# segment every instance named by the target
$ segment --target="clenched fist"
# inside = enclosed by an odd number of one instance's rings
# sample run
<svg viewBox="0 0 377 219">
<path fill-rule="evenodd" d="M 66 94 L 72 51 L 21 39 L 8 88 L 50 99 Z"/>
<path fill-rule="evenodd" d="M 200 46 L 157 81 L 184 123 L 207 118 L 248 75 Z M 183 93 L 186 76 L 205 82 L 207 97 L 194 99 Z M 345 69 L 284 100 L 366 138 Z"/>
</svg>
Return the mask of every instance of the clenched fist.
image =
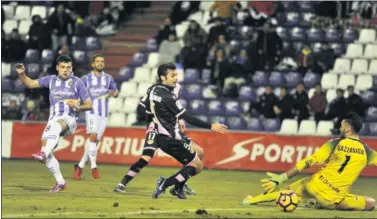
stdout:
<svg viewBox="0 0 377 219">
<path fill-rule="evenodd" d="M 23 64 L 22 63 L 18 63 L 16 66 L 16 70 L 18 74 L 22 74 L 25 73 L 25 68 Z"/>
</svg>

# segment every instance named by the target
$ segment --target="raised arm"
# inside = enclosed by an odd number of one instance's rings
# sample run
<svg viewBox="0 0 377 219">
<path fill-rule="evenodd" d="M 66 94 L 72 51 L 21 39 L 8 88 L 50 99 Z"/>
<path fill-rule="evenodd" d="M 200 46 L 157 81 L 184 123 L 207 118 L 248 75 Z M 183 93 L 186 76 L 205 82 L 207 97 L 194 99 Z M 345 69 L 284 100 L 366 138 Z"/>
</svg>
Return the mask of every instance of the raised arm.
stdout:
<svg viewBox="0 0 377 219">
<path fill-rule="evenodd" d="M 25 72 L 25 68 L 23 64 L 21 63 L 20 63 L 16 65 L 16 70 L 18 74 L 20 81 L 28 88 L 39 88 L 40 86 L 38 80 L 34 80 L 27 76 Z"/>
<path fill-rule="evenodd" d="M 313 155 L 298 162 L 295 166 L 284 173 L 280 174 L 266 173 L 269 178 L 261 180 L 262 184 L 262 186 L 267 192 L 271 192 L 278 186 L 286 181 L 290 178 L 294 176 L 298 173 L 317 164 L 320 164 L 324 162 L 331 154 L 333 150 L 339 141 L 339 139 L 334 139 L 327 142 L 321 146 L 319 150 L 316 151 Z"/>
<path fill-rule="evenodd" d="M 366 151 L 367 155 L 368 165 L 370 165 L 377 166 L 377 152 L 374 150 L 369 148 L 368 147 Z"/>
</svg>

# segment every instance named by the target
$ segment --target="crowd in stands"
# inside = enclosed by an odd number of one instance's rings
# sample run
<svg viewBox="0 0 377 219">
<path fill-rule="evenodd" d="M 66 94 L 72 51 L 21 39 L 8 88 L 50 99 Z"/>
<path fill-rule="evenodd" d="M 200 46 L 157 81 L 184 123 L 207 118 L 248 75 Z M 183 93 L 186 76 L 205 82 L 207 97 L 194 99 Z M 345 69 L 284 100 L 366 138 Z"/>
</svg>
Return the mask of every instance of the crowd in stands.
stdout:
<svg viewBox="0 0 377 219">
<path fill-rule="evenodd" d="M 21 62 L 31 63 L 27 65 L 31 78 L 39 78 L 49 74 L 56 74 L 56 59 L 59 55 L 68 54 L 72 58 L 75 75 L 81 76 L 89 71 L 86 59 L 82 54 L 80 44 L 84 44 L 87 42 L 76 42 L 79 38 L 93 37 L 94 40 L 101 36 L 114 35 L 122 22 L 128 20 L 133 10 L 139 7 L 148 7 L 150 2 L 120 2 L 113 1 L 109 2 L 69 1 L 65 2 L 57 1 L 42 1 L 20 2 L 2 2 L 2 30 L 1 57 L 4 83 L 8 88 L 14 79 L 16 93 L 20 93 L 21 99 L 16 100 L 8 94 L 2 97 L 2 119 L 25 120 L 47 120 L 49 107 L 49 92 L 47 88 L 37 89 L 26 89 L 17 79 L 17 75 L 11 74 L 4 77 L 5 71 L 14 72 L 14 63 Z M 7 66 L 8 71 L 4 69 L 4 65 Z"/>
<path fill-rule="evenodd" d="M 184 103 L 188 101 L 195 102 L 195 106 L 189 106 L 188 110 L 200 116 L 204 116 L 203 109 L 211 116 L 219 116 L 215 113 L 220 103 L 214 103 L 213 97 L 224 102 L 235 101 L 242 102 L 242 109 L 233 112 L 243 118 L 277 119 L 281 124 L 285 120 L 294 119 L 299 122 L 310 119 L 318 123 L 324 120 L 334 122 L 332 133 L 337 134 L 340 122 L 347 112 L 354 111 L 367 119 L 368 114 L 376 104 L 372 102 L 377 98 L 375 90 L 369 91 L 372 86 L 360 87 L 353 74 L 353 83 L 346 82 L 342 74 L 351 71 L 351 60 L 346 71 L 337 71 L 339 59 L 347 56 L 353 43 L 364 36 L 361 30 L 365 29 L 371 33 L 368 28 L 376 29 L 376 2 L 348 1 L 329 2 L 325 1 L 316 2 L 304 1 L 299 2 L 249 1 L 225 1 L 203 2 L 178 1 L 174 5 L 152 41 L 153 46 L 158 54 L 156 63 L 149 66 L 152 54 L 144 53 L 135 54 L 134 60 L 129 66 L 136 78 L 138 67 L 154 68 L 160 63 L 175 62 L 186 72 L 182 84 L 182 99 Z M 102 12 L 95 18 L 89 16 L 82 22 L 83 12 L 75 12 L 79 17 L 73 17 L 74 31 L 78 31 L 78 24 L 88 24 L 84 28 L 101 26 L 104 20 L 117 26 L 126 15 L 125 10 L 114 10 L 109 7 L 107 12 Z M 54 43 L 70 42 L 70 36 L 66 40 L 64 30 L 52 29 L 50 33 L 53 47 Z M 369 41 L 364 41 L 360 55 L 352 58 L 358 58 L 366 54 L 368 43 L 376 43 L 376 35 Z M 145 114 L 138 108 L 135 125 L 145 124 Z M 373 71 L 371 58 L 377 59 L 370 56 L 362 73 Z M 202 85 L 206 87 L 210 97 L 202 101 Z M 58 53 L 70 53 L 70 47 L 61 46 Z M 35 49 L 40 47 L 38 39 L 33 44 Z M 121 84 L 125 79 L 121 75 L 117 80 Z M 92 28 L 94 34 L 100 35 L 97 28 Z M 31 112 L 29 118 L 35 118 Z M 327 82 L 334 82 L 330 87 Z M 83 29 L 83 33 L 91 32 Z M 36 31 L 36 39 L 40 37 Z M 336 79 L 330 79 L 335 75 Z"/>
</svg>

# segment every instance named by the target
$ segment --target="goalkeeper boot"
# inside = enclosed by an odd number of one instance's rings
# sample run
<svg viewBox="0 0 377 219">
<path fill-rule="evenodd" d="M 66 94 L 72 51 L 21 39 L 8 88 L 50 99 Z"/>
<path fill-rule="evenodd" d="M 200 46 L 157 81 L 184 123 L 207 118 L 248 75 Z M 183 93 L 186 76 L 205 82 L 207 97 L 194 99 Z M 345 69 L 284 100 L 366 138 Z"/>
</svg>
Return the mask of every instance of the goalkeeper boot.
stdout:
<svg viewBox="0 0 377 219">
<path fill-rule="evenodd" d="M 157 199 L 158 199 L 161 194 L 165 192 L 166 186 L 165 188 L 166 179 L 163 177 L 159 177 L 157 181 L 156 188 L 152 195 L 152 198 Z"/>
</svg>

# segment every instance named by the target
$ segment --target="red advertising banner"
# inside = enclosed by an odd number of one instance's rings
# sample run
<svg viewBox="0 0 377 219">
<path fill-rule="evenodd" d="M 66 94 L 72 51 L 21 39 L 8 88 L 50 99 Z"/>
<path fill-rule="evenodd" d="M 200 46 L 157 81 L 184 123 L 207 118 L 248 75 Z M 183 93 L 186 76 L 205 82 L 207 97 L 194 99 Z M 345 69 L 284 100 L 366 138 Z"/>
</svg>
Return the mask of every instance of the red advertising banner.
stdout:
<svg viewBox="0 0 377 219">
<path fill-rule="evenodd" d="M 331 138 L 325 137 L 303 136 L 282 136 L 274 134 L 260 133 L 233 132 L 225 135 L 204 131 L 187 131 L 187 134 L 199 145 L 203 148 L 205 153 L 204 166 L 208 168 L 221 169 L 249 170 L 256 171 L 271 171 L 280 172 L 285 171 L 291 167 L 298 161 L 312 154 L 325 142 Z M 145 129 L 135 128 L 107 128 L 98 148 L 98 163 L 131 164 L 137 160 L 142 152 L 143 146 L 145 139 Z M 40 138 L 46 124 L 32 124 L 14 123 L 13 128 L 11 154 L 11 158 L 31 158 L 31 154 L 40 150 Z M 84 151 L 87 139 L 85 126 L 79 126 L 72 136 L 61 138 L 59 145 L 55 150 L 54 154 L 59 160 L 72 161 L 79 161 Z M 159 166 L 181 166 L 178 162 L 161 151 L 158 150 L 150 165 Z M 364 176 L 372 176 L 377 177 L 377 167 L 367 167 L 362 174 Z M 377 139 L 366 138 L 361 140 L 369 145 L 372 149 L 377 150 Z M 316 169 L 311 168 L 308 172 L 312 172 Z"/>
</svg>

